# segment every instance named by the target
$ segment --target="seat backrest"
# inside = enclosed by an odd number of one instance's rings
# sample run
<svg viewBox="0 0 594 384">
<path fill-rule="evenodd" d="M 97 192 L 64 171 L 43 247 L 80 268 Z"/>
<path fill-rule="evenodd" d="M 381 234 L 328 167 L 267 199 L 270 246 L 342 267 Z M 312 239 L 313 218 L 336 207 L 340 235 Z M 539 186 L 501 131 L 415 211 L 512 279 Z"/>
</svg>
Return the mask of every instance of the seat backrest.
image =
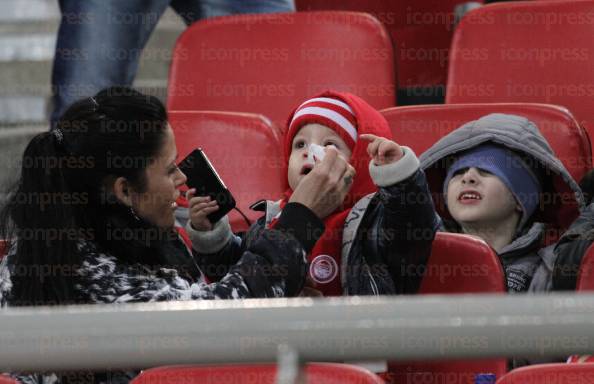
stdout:
<svg viewBox="0 0 594 384">
<path fill-rule="evenodd" d="M 353 12 L 309 12 L 303 13 L 236 15 L 198 21 L 184 31 L 176 43 L 169 77 L 168 110 L 221 110 L 260 113 L 270 118 L 282 128 L 290 112 L 302 101 L 328 89 L 351 92 L 361 97 L 378 109 L 395 106 L 395 72 L 392 45 L 383 25 L 371 15 Z"/>
<path fill-rule="evenodd" d="M 389 108 L 380 112 L 387 119 L 395 139 L 401 144 L 409 146 L 419 155 L 430 147 L 441 138 L 465 123 L 479 118 L 490 113 L 505 113 L 523 116 L 535 123 L 558 157 L 575 180 L 579 181 L 592 166 L 590 143 L 588 135 L 566 108 L 553 105 L 530 103 L 475 103 L 471 104 L 429 105 Z"/>
<path fill-rule="evenodd" d="M 448 54 L 455 25 L 454 9 L 456 5 L 467 2 L 467 0 L 365 0 L 296 0 L 297 11 L 338 10 L 365 12 L 372 14 L 382 22 L 390 34 L 393 42 L 398 71 L 398 88 L 407 88 L 423 86 L 444 85 L 446 81 Z"/>
<path fill-rule="evenodd" d="M 568 110 L 562 107 L 544 104 L 522 103 L 478 103 L 472 104 L 427 105 L 391 108 L 382 111 L 383 116 L 388 120 L 394 137 L 398 143 L 409 146 L 419 155 L 430 147 L 441 138 L 465 123 L 474 120 L 491 113 L 506 113 L 524 116 L 536 124 L 574 180 L 579 181 L 592 165 L 590 143 L 588 136 Z M 552 223 L 554 228 L 562 229 L 567 227 L 578 215 L 578 205 L 565 201 L 546 208 L 546 220 Z M 429 178 L 430 186 L 434 187 L 436 193 L 441 193 L 441 184 Z"/>
<path fill-rule="evenodd" d="M 491 247 L 481 239 L 461 234 L 438 232 L 432 244 L 432 252 L 427 264 L 424 277 L 420 287 L 419 293 L 424 294 L 486 293 L 505 293 L 507 289 L 505 274 L 499 258 Z"/>
<path fill-rule="evenodd" d="M 181 160 L 194 149 L 199 147 L 203 149 L 222 179 L 236 200 L 238 208 L 253 221 L 260 217 L 263 213 L 250 210 L 250 205 L 261 199 L 279 199 L 287 188 L 286 168 L 279 133 L 268 120 L 259 115 L 224 112 L 177 112 L 169 112 L 169 119 L 175 135 L 178 153 L 178 160 Z M 242 217 L 234 210 L 229 215 L 232 227 L 236 231 L 247 229 L 247 225 Z"/>
<path fill-rule="evenodd" d="M 582 363 L 570 364 L 557 363 L 553 364 L 538 364 L 515 369 L 509 372 L 497 381 L 497 384 L 530 384 L 534 383 L 559 384 L 575 383 L 586 384 L 594 384 L 594 364 L 590 363 Z"/>
<path fill-rule="evenodd" d="M 487 243 L 480 239 L 466 235 L 459 234 L 438 232 L 433 242 L 431 254 L 425 269 L 425 273 L 419 290 L 419 294 L 446 294 L 491 293 L 503 294 L 507 291 L 505 274 L 501 263 L 497 255 Z M 391 382 L 408 384 L 421 383 L 436 384 L 446 382 L 454 384 L 474 384 L 475 376 L 480 373 L 490 372 L 499 377 L 507 371 L 507 361 L 503 358 L 499 359 L 465 360 L 449 360 L 398 362 L 390 362 L 389 367 Z"/>
<path fill-rule="evenodd" d="M 552 0 L 548 1 L 523 1 L 499 3 L 481 7 L 468 13 L 457 27 L 453 37 L 446 93 L 446 103 L 489 102 L 533 102 L 557 104 L 568 108 L 591 136 L 594 131 L 594 116 L 591 111 L 594 99 L 594 42 L 591 37 L 594 33 L 594 23 L 589 21 L 594 10 L 594 1 L 577 1 Z"/>
<path fill-rule="evenodd" d="M 459 234 L 438 232 L 432 244 L 432 250 L 421 285 L 419 293 L 428 294 L 506 293 L 507 289 L 505 275 L 501 262 L 492 248 L 483 240 L 473 237 Z M 396 373 L 397 381 L 410 383 L 417 382 L 439 383 L 445 377 L 449 377 L 448 382 L 459 384 L 474 384 L 474 379 L 477 374 L 485 372 L 495 373 L 498 378 L 507 371 L 507 359 L 487 359 L 485 360 L 455 360 L 411 362 L 405 366 L 390 364 L 391 370 Z M 397 373 L 406 372 L 406 379 Z"/>
<path fill-rule="evenodd" d="M 582 259 L 579 270 L 576 288 L 577 291 L 594 291 L 594 244 L 590 245 Z"/>
<path fill-rule="evenodd" d="M 272 364 L 254 364 L 252 365 L 230 365 L 208 366 L 175 366 L 154 368 L 144 371 L 131 382 L 135 384 L 154 384 L 166 382 L 172 384 L 194 384 L 210 383 L 223 384 L 274 384 L 277 370 L 276 366 Z M 310 363 L 305 366 L 306 384 L 382 384 L 383 382 L 378 376 L 360 367 L 344 364 L 322 363 Z"/>
</svg>

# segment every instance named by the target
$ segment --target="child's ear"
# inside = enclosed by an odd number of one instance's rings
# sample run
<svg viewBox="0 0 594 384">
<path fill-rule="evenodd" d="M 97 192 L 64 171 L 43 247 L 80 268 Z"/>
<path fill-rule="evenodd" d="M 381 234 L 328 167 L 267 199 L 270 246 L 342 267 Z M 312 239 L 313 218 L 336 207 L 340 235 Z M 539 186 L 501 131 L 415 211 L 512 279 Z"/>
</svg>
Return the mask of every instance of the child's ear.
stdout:
<svg viewBox="0 0 594 384">
<path fill-rule="evenodd" d="M 114 181 L 113 188 L 113 192 L 115 196 L 119 201 L 125 205 L 130 207 L 132 206 L 132 202 L 130 190 L 130 184 L 125 177 L 119 177 Z"/>
</svg>

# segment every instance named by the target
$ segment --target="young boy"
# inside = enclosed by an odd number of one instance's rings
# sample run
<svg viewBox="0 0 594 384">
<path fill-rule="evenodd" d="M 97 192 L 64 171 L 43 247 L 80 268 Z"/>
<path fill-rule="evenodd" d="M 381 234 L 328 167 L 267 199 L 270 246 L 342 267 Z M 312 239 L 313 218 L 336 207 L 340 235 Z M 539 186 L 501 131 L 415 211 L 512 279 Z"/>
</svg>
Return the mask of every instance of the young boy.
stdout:
<svg viewBox="0 0 594 384">
<path fill-rule="evenodd" d="M 421 276 L 405 276 L 402 265 L 420 266 L 425 263 L 430 252 L 430 245 L 439 223 L 417 158 L 410 148 L 402 147 L 390 140 L 391 132 L 385 119 L 365 101 L 351 94 L 330 91 L 303 102 L 290 116 L 284 142 L 287 164 L 287 177 L 289 188 L 282 200 L 262 202 L 258 207 L 266 213 L 243 237 L 232 235 L 227 221 L 223 219 L 212 226 L 205 216 L 217 209 L 216 202 L 211 202 L 206 198 L 193 196 L 193 191 L 189 191 L 190 219 L 187 229 L 191 237 L 202 246 L 197 250 L 199 261 L 208 277 L 215 280 L 222 275 L 253 236 L 257 236 L 258 229 L 277 226 L 279 214 L 305 198 L 317 198 L 313 187 L 319 177 L 342 181 L 351 188 L 345 196 L 329 193 L 340 200 L 322 199 L 319 203 L 318 218 L 324 221 L 324 227 L 308 254 L 309 278 L 304 294 L 317 295 L 414 293 L 419 285 Z M 361 199 L 366 201 L 367 212 L 364 217 L 352 209 L 354 204 Z M 425 236 L 409 237 L 410 227 L 419 229 Z M 325 148 L 322 154 L 313 150 L 317 145 Z M 334 166 L 335 172 L 325 172 L 331 162 Z M 405 198 L 424 195 L 425 199 Z"/>
<path fill-rule="evenodd" d="M 554 209 L 553 205 L 559 196 L 571 196 L 579 206 L 582 197 L 579 187 L 562 164 L 555 156 L 551 148 L 534 123 L 520 116 L 500 114 L 491 114 L 465 124 L 441 139 L 420 156 L 421 166 L 435 184 L 431 188 L 436 195 L 443 194 L 445 216 L 451 217 L 451 222 L 446 220 L 442 230 L 464 233 L 477 236 L 486 241 L 499 255 L 506 273 L 508 292 L 540 292 L 553 290 L 552 270 L 557 259 L 552 247 L 544 247 L 545 224 L 537 221 L 548 210 Z"/>
</svg>

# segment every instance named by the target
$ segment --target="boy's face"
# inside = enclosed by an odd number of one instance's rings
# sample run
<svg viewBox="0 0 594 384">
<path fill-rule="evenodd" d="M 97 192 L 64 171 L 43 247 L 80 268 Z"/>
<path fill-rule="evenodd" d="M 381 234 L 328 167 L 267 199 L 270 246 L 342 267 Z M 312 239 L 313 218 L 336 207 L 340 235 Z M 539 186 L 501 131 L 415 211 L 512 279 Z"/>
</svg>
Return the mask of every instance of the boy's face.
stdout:
<svg viewBox="0 0 594 384">
<path fill-rule="evenodd" d="M 488 172 L 473 167 L 460 170 L 451 179 L 447 188 L 447 203 L 450 214 L 457 223 L 463 226 L 492 226 L 496 228 L 499 224 L 509 220 L 516 214 L 519 222 L 521 215 L 521 208 L 511 192 L 498 177 Z"/>
<path fill-rule="evenodd" d="M 291 189 L 295 190 L 302 178 L 310 172 L 313 166 L 308 160 L 308 145 L 315 144 L 325 147 L 331 145 L 335 146 L 341 156 L 348 161 L 351 156 L 351 151 L 342 138 L 330 128 L 316 123 L 317 124 L 306 124 L 299 130 L 293 139 L 289 160 L 288 173 L 288 182 Z"/>
</svg>

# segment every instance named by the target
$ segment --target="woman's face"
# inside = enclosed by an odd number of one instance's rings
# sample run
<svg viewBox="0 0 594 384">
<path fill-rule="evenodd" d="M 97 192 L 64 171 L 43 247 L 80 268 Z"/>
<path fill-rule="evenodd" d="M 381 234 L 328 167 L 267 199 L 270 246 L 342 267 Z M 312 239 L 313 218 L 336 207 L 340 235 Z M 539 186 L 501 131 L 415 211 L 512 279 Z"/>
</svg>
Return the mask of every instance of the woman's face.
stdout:
<svg viewBox="0 0 594 384">
<path fill-rule="evenodd" d="M 174 224 L 174 213 L 176 206 L 175 202 L 180 194 L 179 189 L 187 180 L 186 176 L 178 169 L 176 164 L 177 152 L 174 136 L 172 129 L 168 126 L 163 144 L 157 156 L 154 160 L 146 169 L 146 187 L 145 191 L 140 193 L 132 192 L 131 197 L 133 209 L 138 216 L 161 228 L 171 228 Z"/>
</svg>

